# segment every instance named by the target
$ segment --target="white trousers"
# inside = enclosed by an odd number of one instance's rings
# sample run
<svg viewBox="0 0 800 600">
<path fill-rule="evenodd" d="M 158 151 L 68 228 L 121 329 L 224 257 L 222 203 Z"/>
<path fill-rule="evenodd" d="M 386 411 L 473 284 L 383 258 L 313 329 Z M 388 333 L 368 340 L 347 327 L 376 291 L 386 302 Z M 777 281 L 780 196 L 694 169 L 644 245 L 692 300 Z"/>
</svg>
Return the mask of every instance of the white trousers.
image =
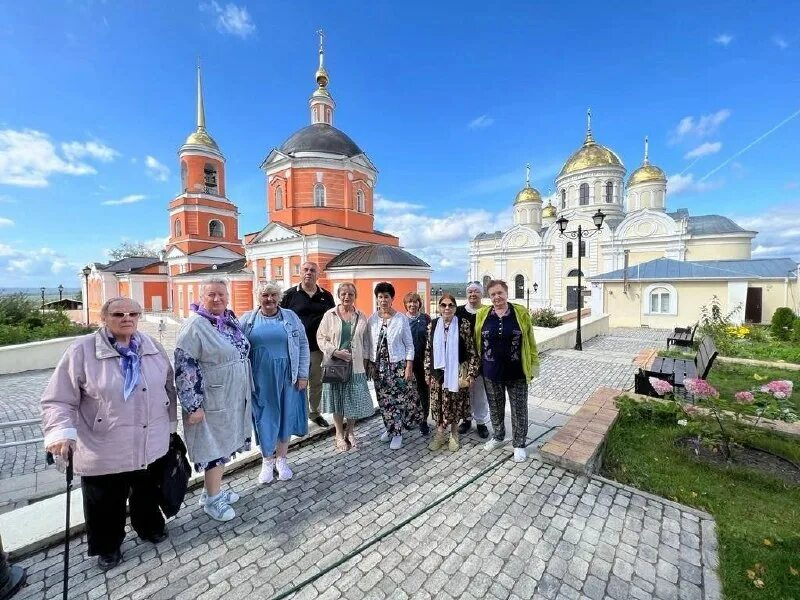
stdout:
<svg viewBox="0 0 800 600">
<path fill-rule="evenodd" d="M 473 382 L 469 390 L 470 402 L 472 413 L 472 417 L 477 423 L 486 425 L 490 423 L 489 406 L 483 376 L 479 376 Z"/>
</svg>

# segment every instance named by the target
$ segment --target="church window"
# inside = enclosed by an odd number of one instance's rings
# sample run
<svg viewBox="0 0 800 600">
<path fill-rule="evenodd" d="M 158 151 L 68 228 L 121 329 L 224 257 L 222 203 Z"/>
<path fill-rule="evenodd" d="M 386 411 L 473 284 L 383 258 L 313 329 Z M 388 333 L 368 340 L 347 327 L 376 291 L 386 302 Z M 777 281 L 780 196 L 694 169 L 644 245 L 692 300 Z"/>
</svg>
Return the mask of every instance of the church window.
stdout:
<svg viewBox="0 0 800 600">
<path fill-rule="evenodd" d="M 189 184 L 188 183 L 188 169 L 186 161 L 181 161 L 181 186 L 182 192 L 188 191 Z"/>
<path fill-rule="evenodd" d="M 275 193 L 275 210 L 279 210 L 283 208 L 283 191 L 281 187 L 277 187 Z"/>
<path fill-rule="evenodd" d="M 562 210 L 566 209 L 567 201 L 567 193 L 565 189 L 561 189 L 561 208 Z"/>
<path fill-rule="evenodd" d="M 493 278 L 489 275 L 485 275 L 487 276 L 484 276 L 482 282 L 482 286 L 484 290 L 484 296 L 488 296 L 488 288 L 489 284 L 492 279 Z"/>
<path fill-rule="evenodd" d="M 606 203 L 613 203 L 613 183 L 610 181 L 606 183 L 606 190 L 605 199 Z"/>
<path fill-rule="evenodd" d="M 292 266 L 293 275 L 300 275 L 300 266 L 302 266 L 298 263 L 297 263 Z"/>
<path fill-rule="evenodd" d="M 175 223 L 174 224 L 174 233 L 175 237 L 179 237 L 182 236 L 182 224 L 180 219 L 176 219 Z"/>
<path fill-rule="evenodd" d="M 356 194 L 357 204 L 356 208 L 358 212 L 366 212 L 365 200 L 365 196 L 363 191 L 359 189 Z"/>
<path fill-rule="evenodd" d="M 281 266 L 276 266 L 275 269 L 275 274 L 276 278 L 282 278 L 283 276 L 283 267 Z"/>
<path fill-rule="evenodd" d="M 520 274 L 521 275 L 516 275 L 515 280 L 515 293 L 514 295 L 515 299 L 524 299 L 524 293 L 525 283 L 524 276 Z"/>
<path fill-rule="evenodd" d="M 217 168 L 211 163 L 206 163 L 204 169 L 204 192 L 209 193 L 216 194 L 218 189 L 217 178 Z"/>
<path fill-rule="evenodd" d="M 325 188 L 323 184 L 317 183 L 314 188 L 314 207 L 325 207 Z"/>
<path fill-rule="evenodd" d="M 224 227 L 221 221 L 215 219 L 209 222 L 209 236 L 219 238 L 224 237 Z"/>
<path fill-rule="evenodd" d="M 650 313 L 655 314 L 670 314 L 671 296 L 670 291 L 663 287 L 657 287 L 650 292 L 649 297 Z"/>
<path fill-rule="evenodd" d="M 579 246 L 580 256 L 582 257 L 586 257 L 587 255 L 587 251 L 586 242 L 582 240 L 579 242 Z"/>
<path fill-rule="evenodd" d="M 579 201 L 580 205 L 589 205 L 589 186 L 586 182 L 580 185 L 580 194 Z"/>
<path fill-rule="evenodd" d="M 573 269 L 568 272 L 567 277 L 577 277 L 580 275 L 582 278 L 584 275 L 582 272 L 577 269 Z"/>
<path fill-rule="evenodd" d="M 567 242 L 566 247 L 566 258 L 572 258 L 573 256 L 573 243 L 571 242 Z"/>
</svg>

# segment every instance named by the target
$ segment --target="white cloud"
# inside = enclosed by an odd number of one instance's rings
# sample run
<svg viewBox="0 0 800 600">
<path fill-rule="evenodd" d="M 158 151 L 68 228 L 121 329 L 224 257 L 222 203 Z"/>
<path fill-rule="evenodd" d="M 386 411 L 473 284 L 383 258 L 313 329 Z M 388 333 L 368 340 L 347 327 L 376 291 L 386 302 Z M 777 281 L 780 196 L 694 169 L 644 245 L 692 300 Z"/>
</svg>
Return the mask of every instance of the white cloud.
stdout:
<svg viewBox="0 0 800 600">
<path fill-rule="evenodd" d="M 719 152 L 722 146 L 721 142 L 706 142 L 704 143 L 685 154 L 684 158 L 689 159 L 710 155 Z"/>
<path fill-rule="evenodd" d="M 435 277 L 439 280 L 454 278 L 460 280 L 465 278 L 469 267 L 469 243 L 474 236 L 481 232 L 490 232 L 507 229 L 512 223 L 512 209 L 511 205 L 499 213 L 493 213 L 484 209 L 459 209 L 442 216 L 433 216 L 422 213 L 421 204 L 388 200 L 376 194 L 376 227 L 380 230 L 398 236 L 404 248 L 427 262 L 437 271 Z"/>
<path fill-rule="evenodd" d="M 726 47 L 733 41 L 734 37 L 732 34 L 723 33 L 714 38 L 714 42 L 725 47 Z"/>
<path fill-rule="evenodd" d="M 675 174 L 668 177 L 668 182 L 667 189 L 670 196 L 677 195 L 683 193 L 700 193 L 718 188 L 722 185 L 722 181 L 707 182 L 703 181 L 695 181 L 693 173 L 684 175 L 680 174 Z"/>
<path fill-rule="evenodd" d="M 255 32 L 256 28 L 246 7 L 240 7 L 232 3 L 228 3 L 224 7 L 214 0 L 200 5 L 201 10 L 209 13 L 216 17 L 215 22 L 217 28 L 220 32 L 234 35 L 245 39 Z"/>
<path fill-rule="evenodd" d="M 0 227 L 7 227 L 14 226 L 15 222 L 12 220 L 8 218 L 2 217 L 0 217 Z"/>
<path fill-rule="evenodd" d="M 132 194 L 119 199 L 107 200 L 101 203 L 101 205 L 121 205 L 137 203 L 143 201 L 148 196 L 140 194 Z"/>
<path fill-rule="evenodd" d="M 146 172 L 149 176 L 158 181 L 166 181 L 170 175 L 170 171 L 168 167 L 161 163 L 155 158 L 149 155 L 145 157 Z"/>
<path fill-rule="evenodd" d="M 165 236 L 143 241 L 143 245 L 152 250 L 158 252 L 162 251 L 165 247 L 170 236 Z"/>
<path fill-rule="evenodd" d="M 746 229 L 759 232 L 754 240 L 752 253 L 754 258 L 777 257 L 789 257 L 800 261 L 800 208 L 799 203 L 786 203 L 788 204 L 774 206 L 756 216 L 744 217 L 734 217 L 735 222 Z M 776 222 L 781 224 L 779 230 L 775 226 Z"/>
<path fill-rule="evenodd" d="M 783 50 L 789 47 L 789 43 L 783 36 L 779 35 L 775 35 L 772 39 L 773 43 L 777 46 L 782 50 Z"/>
<path fill-rule="evenodd" d="M 100 142 L 91 141 L 83 143 L 74 141 L 60 144 L 64 155 L 69 161 L 75 161 L 87 157 L 95 158 L 103 162 L 110 162 L 121 155 L 119 152 Z"/>
<path fill-rule="evenodd" d="M 672 142 L 674 143 L 689 137 L 701 138 L 710 136 L 716 132 L 722 123 L 730 117 L 733 112 L 729 109 L 722 109 L 714 113 L 698 117 L 690 116 L 686 116 L 680 121 L 672 135 Z"/>
<path fill-rule="evenodd" d="M 0 184 L 5 184 L 26 187 L 48 187 L 50 177 L 57 174 L 63 174 L 76 176 L 95 174 L 96 170 L 91 166 L 74 158 L 59 156 L 55 147 L 47 134 L 34 130 L 7 130 L 0 130 Z"/>
<path fill-rule="evenodd" d="M 5 285 L 16 287 L 36 286 L 63 283 L 69 287 L 72 285 L 71 276 L 77 281 L 80 265 L 71 261 L 52 249 L 45 247 L 37 249 L 23 250 L 7 244 L 0 243 L 0 275 Z M 54 276 L 61 276 L 57 281 Z"/>
<path fill-rule="evenodd" d="M 471 120 L 468 124 L 468 129 L 479 129 L 486 128 L 490 126 L 494 123 L 494 119 L 485 114 Z"/>
<path fill-rule="evenodd" d="M 16 203 L 15 199 L 8 196 L 2 195 L 0 195 L 0 204 L 7 204 Z"/>
</svg>

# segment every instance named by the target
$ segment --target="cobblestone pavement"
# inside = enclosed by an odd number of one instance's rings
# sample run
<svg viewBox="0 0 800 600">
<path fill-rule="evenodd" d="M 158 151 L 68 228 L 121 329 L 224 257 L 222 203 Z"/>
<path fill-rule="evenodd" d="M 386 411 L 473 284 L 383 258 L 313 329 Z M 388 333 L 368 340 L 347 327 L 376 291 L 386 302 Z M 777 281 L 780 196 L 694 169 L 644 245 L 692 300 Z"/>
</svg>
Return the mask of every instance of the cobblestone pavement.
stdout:
<svg viewBox="0 0 800 600">
<path fill-rule="evenodd" d="M 258 598 L 438 598 L 664 598 L 702 598 L 704 590 L 713 594 L 717 585 L 708 568 L 715 555 L 713 525 L 701 513 L 594 478 L 574 475 L 534 460 L 519 464 L 510 461 L 510 447 L 486 453 L 475 436 L 465 436 L 460 452 L 430 452 L 420 434 L 410 434 L 401 450 L 393 451 L 376 439 L 382 429 L 379 418 L 360 426 L 361 449 L 337 454 L 330 438 L 310 443 L 289 454 L 296 478 L 256 488 L 257 466 L 233 474 L 228 480 L 242 495 L 235 519 L 227 523 L 212 522 L 197 505 L 197 491 L 192 494 L 180 515 L 169 524 L 170 539 L 156 547 L 127 538 L 123 545 L 124 563 L 105 575 L 87 558 L 85 536 L 73 540 L 71 551 L 71 599 Z M 28 584 L 17 598 L 60 598 L 63 550 L 60 545 L 22 560 L 28 571 Z M 548 429 L 533 426 L 530 439 Z"/>
</svg>

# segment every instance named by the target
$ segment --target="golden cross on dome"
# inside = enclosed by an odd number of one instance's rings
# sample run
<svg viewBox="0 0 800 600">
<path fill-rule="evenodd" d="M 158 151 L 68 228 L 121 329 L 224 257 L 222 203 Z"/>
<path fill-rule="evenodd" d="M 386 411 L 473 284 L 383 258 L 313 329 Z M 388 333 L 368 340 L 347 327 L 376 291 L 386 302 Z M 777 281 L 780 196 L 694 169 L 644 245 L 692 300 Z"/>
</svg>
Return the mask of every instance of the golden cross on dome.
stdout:
<svg viewBox="0 0 800 600">
<path fill-rule="evenodd" d="M 531 167 L 530 163 L 526 163 L 526 187 L 530 187 L 530 179 Z"/>
<path fill-rule="evenodd" d="M 324 35 L 325 37 L 324 30 L 320 29 L 316 32 L 319 36 L 319 52 L 323 54 Z"/>
<path fill-rule="evenodd" d="M 644 154 L 644 164 L 647 165 L 649 164 L 649 141 L 648 136 L 645 137 Z"/>
</svg>

